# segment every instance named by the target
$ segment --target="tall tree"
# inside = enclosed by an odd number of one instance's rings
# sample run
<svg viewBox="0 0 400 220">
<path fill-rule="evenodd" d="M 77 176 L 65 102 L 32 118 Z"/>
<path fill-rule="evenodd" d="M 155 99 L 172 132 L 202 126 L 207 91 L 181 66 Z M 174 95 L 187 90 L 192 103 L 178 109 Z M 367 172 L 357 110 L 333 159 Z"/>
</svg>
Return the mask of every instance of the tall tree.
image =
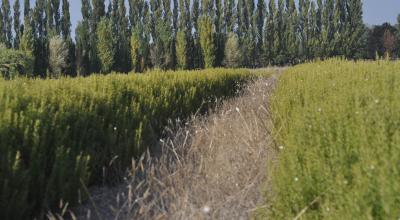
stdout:
<svg viewBox="0 0 400 220">
<path fill-rule="evenodd" d="M 6 42 L 5 30 L 3 15 L 1 7 L 0 10 L 0 44 L 5 44 Z"/>
<path fill-rule="evenodd" d="M 315 49 L 315 55 L 318 59 L 319 58 L 323 57 L 323 46 L 322 41 L 323 23 L 323 19 L 324 5 L 322 0 L 317 0 L 317 5 L 316 20 L 317 32 L 316 34 L 318 39 L 316 51 Z"/>
<path fill-rule="evenodd" d="M 202 51 L 202 54 L 204 58 L 204 62 L 205 68 L 210 68 L 214 67 L 215 59 L 214 33 L 212 21 L 210 17 L 205 14 L 203 14 L 199 22 L 199 38 Z"/>
<path fill-rule="evenodd" d="M 121 72 L 127 72 L 130 70 L 129 39 L 128 41 L 129 33 L 129 28 L 128 21 L 125 4 L 124 0 L 118 0 L 117 5 L 118 3 L 117 12 L 116 10 L 117 16 L 116 15 L 117 20 L 115 24 L 114 22 L 113 25 L 117 25 L 116 26 L 115 30 L 117 30 L 115 39 L 116 38 L 117 40 L 115 47 L 116 46 L 115 60 L 116 60 L 114 69 Z"/>
<path fill-rule="evenodd" d="M 104 0 L 92 0 L 93 13 L 92 16 L 93 22 L 96 27 L 96 24 L 100 22 L 101 18 L 105 16 L 105 5 Z"/>
<path fill-rule="evenodd" d="M 294 0 L 287 0 L 286 3 L 286 12 L 285 10 L 286 18 L 286 23 L 287 21 L 285 32 L 286 45 L 287 55 L 287 62 L 293 64 L 294 64 L 298 62 L 298 42 L 296 33 L 298 26 L 298 16 L 295 3 Z"/>
<path fill-rule="evenodd" d="M 350 0 L 352 1 L 348 1 L 347 7 L 348 15 L 347 21 L 348 25 L 347 34 L 347 38 L 349 43 L 348 47 L 349 49 L 346 55 L 349 58 L 359 58 L 363 55 L 359 53 L 358 48 L 364 47 L 363 46 L 362 37 L 364 33 L 365 29 L 363 21 L 362 0 Z"/>
<path fill-rule="evenodd" d="M 308 44 L 309 48 L 309 57 L 310 59 L 314 59 L 317 57 L 318 51 L 319 38 L 318 35 L 317 15 L 317 11 L 316 7 L 315 2 L 312 1 L 309 15 L 309 40 Z"/>
<path fill-rule="evenodd" d="M 90 72 L 90 33 L 89 24 L 87 21 L 83 20 L 84 21 L 79 22 L 76 29 L 76 40 L 75 38 L 76 44 L 76 70 L 78 75 L 84 76 L 89 74 Z"/>
<path fill-rule="evenodd" d="M 70 13 L 70 9 L 69 1 L 67 0 L 62 0 L 62 9 L 61 28 L 61 32 L 64 40 L 66 40 L 70 38 L 71 36 L 71 28 Z"/>
<path fill-rule="evenodd" d="M 28 13 L 26 17 L 25 15 L 24 22 L 24 31 L 22 35 L 20 45 L 20 49 L 33 58 L 35 63 L 35 40 L 34 31 L 32 27 L 30 19 L 29 12 Z"/>
<path fill-rule="evenodd" d="M 268 10 L 268 15 L 266 21 L 264 38 L 265 38 L 264 42 L 264 46 L 265 58 L 266 59 L 265 64 L 272 64 L 272 59 L 275 57 L 276 53 L 274 48 L 275 36 L 276 27 L 275 26 L 275 22 L 276 6 L 275 1 L 269 1 Z"/>
<path fill-rule="evenodd" d="M 234 23 L 235 25 L 234 19 L 235 13 L 234 15 L 235 5 L 235 1 L 233 0 L 224 0 L 224 19 L 225 19 L 224 23 L 225 27 L 225 31 L 226 33 L 230 32 L 234 32 Z M 261 4 L 261 2 L 263 3 L 265 1 L 259 1 Z"/>
<path fill-rule="evenodd" d="M 322 41 L 321 48 L 323 48 L 322 56 L 324 57 L 328 57 L 332 56 L 334 49 L 334 33 L 335 33 L 333 20 L 334 16 L 334 0 L 326 0 L 325 3 L 323 10 L 322 21 Z"/>
<path fill-rule="evenodd" d="M 300 42 L 299 49 L 299 56 L 301 60 L 305 60 L 309 59 L 310 54 L 309 49 L 310 44 L 309 40 L 310 34 L 309 20 L 310 6 L 310 0 L 300 0 L 299 3 L 299 30 Z M 332 1 L 334 0 L 329 0 Z"/>
<path fill-rule="evenodd" d="M 195 68 L 202 68 L 204 65 L 204 60 L 202 54 L 201 44 L 200 43 L 199 26 L 198 24 L 200 15 L 201 13 L 200 4 L 199 0 L 193 0 L 192 9 L 191 20 L 193 27 L 194 31 L 193 36 L 193 48 L 192 67 Z"/>
<path fill-rule="evenodd" d="M 34 72 L 38 74 L 43 77 L 46 76 L 47 69 L 48 65 L 48 37 L 47 39 L 48 33 L 46 27 L 47 22 L 46 15 L 46 0 L 36 0 L 35 6 L 33 10 L 33 20 L 35 36 L 36 37 L 35 42 L 35 57 L 41 59 L 35 59 L 35 65 Z"/>
<path fill-rule="evenodd" d="M 96 54 L 94 54 L 95 50 L 93 49 L 96 45 L 92 45 L 92 39 L 94 39 L 90 34 L 92 30 L 91 27 L 92 8 L 89 0 L 81 0 L 81 7 L 82 21 L 77 24 L 75 40 L 76 44 L 76 49 L 75 53 L 76 61 L 76 68 L 77 74 L 83 76 L 87 75 L 92 72 L 93 68 L 92 67 L 94 60 Z"/>
<path fill-rule="evenodd" d="M 51 0 L 52 7 L 53 9 L 53 17 L 55 28 L 56 33 L 59 35 L 61 32 L 62 26 L 62 22 L 60 12 L 60 0 Z M 67 12 L 64 9 L 64 3 L 67 2 L 63 0 L 63 13 Z M 68 1 L 68 5 L 69 7 L 69 3 Z"/>
<path fill-rule="evenodd" d="M 12 22 L 12 18 L 11 13 L 10 4 L 9 0 L 3 0 L 2 3 L 1 10 L 2 8 L 2 15 L 3 21 L 2 19 L 3 30 L 4 42 L 7 48 L 11 48 L 12 46 L 13 41 L 12 28 L 13 27 Z"/>
<path fill-rule="evenodd" d="M 13 9 L 14 11 L 14 29 L 15 35 L 13 45 L 15 49 L 19 49 L 20 38 L 21 32 L 20 15 L 21 14 L 20 9 L 20 2 L 21 1 L 17 0 L 14 3 Z"/>
<path fill-rule="evenodd" d="M 30 15 L 30 0 L 24 0 L 24 18 Z"/>
<path fill-rule="evenodd" d="M 46 13 L 45 17 L 46 21 L 46 29 L 50 34 L 52 36 L 57 35 L 55 28 L 54 21 L 54 12 L 52 2 L 53 1 L 49 0 L 46 3 Z"/>
<path fill-rule="evenodd" d="M 70 74 L 75 74 L 76 72 L 76 58 L 75 53 L 76 49 L 75 45 L 72 40 L 71 35 L 71 27 L 70 14 L 69 7 L 70 9 L 69 1 L 67 0 L 62 0 L 62 16 L 60 20 L 59 25 L 61 29 L 62 38 L 68 49 L 68 53 L 66 61 L 65 73 Z M 58 28 L 57 21 L 56 24 L 56 31 Z M 55 20 L 57 20 L 56 17 Z"/>
<path fill-rule="evenodd" d="M 215 66 L 222 66 L 223 61 L 224 57 L 224 51 L 225 47 L 224 45 L 225 41 L 225 37 L 226 37 L 223 30 L 223 20 L 222 11 L 222 1 L 220 0 L 215 0 L 215 13 L 214 22 L 215 32 L 214 37 L 215 53 Z"/>
<path fill-rule="evenodd" d="M 265 16 L 266 9 L 264 0 L 259 0 L 257 4 L 256 14 L 256 18 L 257 36 L 257 48 L 261 49 L 263 44 L 263 30 L 264 26 Z M 260 54 L 262 53 L 260 50 Z"/>
<path fill-rule="evenodd" d="M 347 49 L 347 40 L 345 35 L 346 33 L 346 29 L 347 23 L 346 25 L 347 15 L 346 7 L 347 3 L 347 0 L 336 0 L 334 16 L 334 24 L 333 22 L 335 32 L 334 35 L 334 39 L 335 43 L 334 47 L 335 47 L 334 51 L 334 55 L 340 55 L 344 54 Z"/>
<path fill-rule="evenodd" d="M 286 63 L 286 58 L 285 37 L 284 32 L 285 34 L 285 24 L 286 26 L 285 19 L 285 8 L 284 1 L 282 0 L 278 0 L 278 7 L 276 11 L 274 16 L 275 26 L 274 48 L 276 55 L 275 59 L 274 60 L 275 63 L 281 65 L 285 63 Z"/>
<path fill-rule="evenodd" d="M 96 31 L 98 41 L 97 42 L 97 47 L 99 52 L 98 55 L 101 62 L 101 72 L 104 73 L 108 73 L 111 71 L 115 61 L 114 58 L 114 52 L 115 54 L 114 46 L 112 40 L 109 40 L 113 38 L 112 27 L 112 22 L 107 18 L 102 17 L 98 24 L 97 31 L 97 33 Z"/>
</svg>

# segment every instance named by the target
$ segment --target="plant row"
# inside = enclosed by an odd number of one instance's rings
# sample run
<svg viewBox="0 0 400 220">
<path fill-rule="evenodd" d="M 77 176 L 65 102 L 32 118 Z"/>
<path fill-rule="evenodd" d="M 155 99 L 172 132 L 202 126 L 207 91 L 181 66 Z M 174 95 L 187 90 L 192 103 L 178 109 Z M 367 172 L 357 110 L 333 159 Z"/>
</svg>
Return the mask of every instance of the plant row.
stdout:
<svg viewBox="0 0 400 220">
<path fill-rule="evenodd" d="M 379 61 L 375 62 L 350 62 L 335 60 L 300 65 L 289 70 L 280 78 L 278 87 L 274 94 L 271 107 L 275 126 L 276 146 L 278 162 L 271 165 L 272 193 L 265 193 L 271 203 L 268 210 L 260 214 L 260 218 L 266 215 L 273 219 L 397 219 L 400 215 L 400 162 L 400 62 Z"/>
<path fill-rule="evenodd" d="M 127 75 L 115 74 L 104 76 L 52 79 L 45 80 L 20 78 L 10 81 L 0 80 L 0 219 L 26 219 L 34 217 L 42 218 L 45 210 L 52 209 L 61 200 L 72 203 L 85 198 L 85 188 L 90 185 L 107 183 L 111 180 L 116 180 L 123 170 L 129 166 L 133 157 L 139 156 L 160 137 L 164 126 L 168 123 L 168 119 L 186 118 L 195 112 L 205 110 L 214 98 L 223 98 L 235 95 L 242 84 L 251 78 L 252 74 L 246 70 L 212 69 L 214 70 L 187 72 L 153 72 L 142 75 L 131 74 Z"/>
</svg>

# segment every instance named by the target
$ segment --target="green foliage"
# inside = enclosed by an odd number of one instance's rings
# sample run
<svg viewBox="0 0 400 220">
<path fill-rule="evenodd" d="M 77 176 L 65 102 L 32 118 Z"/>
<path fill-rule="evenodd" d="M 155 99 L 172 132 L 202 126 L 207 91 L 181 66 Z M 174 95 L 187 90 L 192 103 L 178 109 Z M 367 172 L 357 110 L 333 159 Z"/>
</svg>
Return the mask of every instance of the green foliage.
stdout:
<svg viewBox="0 0 400 220">
<path fill-rule="evenodd" d="M 3 45 L 0 44 L 0 78 L 11 79 L 21 75 L 30 76 L 32 75 L 33 69 L 33 58 L 25 53 L 24 52 L 12 49 L 8 49 Z"/>
<path fill-rule="evenodd" d="M 89 74 L 90 70 L 90 40 L 89 29 L 89 25 L 87 21 L 83 21 L 78 23 L 76 30 L 76 70 L 78 75 L 84 76 Z"/>
<path fill-rule="evenodd" d="M 215 60 L 215 54 L 214 35 L 213 26 L 211 18 L 208 16 L 203 16 L 200 18 L 199 27 L 199 38 L 203 56 L 204 56 L 204 60 L 205 68 L 210 68 L 214 66 Z"/>
<path fill-rule="evenodd" d="M 187 49 L 188 45 L 187 44 L 187 37 L 185 31 L 181 30 L 179 30 L 176 37 L 176 50 L 177 64 L 177 68 L 182 69 L 186 69 L 188 68 L 188 64 L 187 59 L 188 58 Z"/>
<path fill-rule="evenodd" d="M 10 1 L 8 0 L 2 0 L 1 9 L 0 15 L 1 14 L 2 14 L 0 22 L 1 23 L 0 28 L 2 25 L 2 29 L 0 29 L 2 37 L 0 37 L 0 43 L 4 43 L 8 49 L 12 47 L 13 40 L 12 29 L 13 25 L 11 11 L 10 5 Z"/>
<path fill-rule="evenodd" d="M 52 77 L 57 77 L 61 75 L 67 67 L 69 51 L 68 44 L 59 36 L 55 36 L 50 39 L 49 44 L 49 73 L 50 71 Z"/>
<path fill-rule="evenodd" d="M 65 202 L 75 203 L 79 195 L 84 196 L 81 181 L 86 185 L 100 184 L 105 180 L 115 180 L 131 163 L 132 157 L 138 157 L 150 146 L 155 145 L 169 119 L 186 118 L 200 109 L 202 112 L 209 107 L 214 99 L 233 96 L 244 82 L 254 76 L 247 70 L 214 69 L 205 71 L 185 72 L 152 72 L 140 75 L 113 74 L 106 76 L 98 76 L 41 80 L 21 78 L 11 81 L 0 80 L 0 118 L 0 203 L 0 219 L 28 219 L 56 206 L 61 198 Z"/>
<path fill-rule="evenodd" d="M 20 1 L 15 1 L 13 6 L 14 14 L 13 13 L 14 20 L 13 24 L 15 36 L 14 39 L 13 46 L 15 49 L 19 49 L 21 31 L 20 16 Z M 16 18 L 18 19 L 15 19 Z"/>
<path fill-rule="evenodd" d="M 229 32 L 227 41 L 225 45 L 225 55 L 224 64 L 226 67 L 235 68 L 239 67 L 241 63 L 241 52 L 239 42 L 239 40 L 236 34 L 232 33 L 230 33 Z"/>
<path fill-rule="evenodd" d="M 107 18 L 102 18 L 98 25 L 97 30 L 97 46 L 98 54 L 101 64 L 101 72 L 103 73 L 107 73 L 111 72 L 112 67 L 115 61 L 114 60 L 115 49 L 113 43 L 113 38 L 112 25 L 111 21 Z"/>
<path fill-rule="evenodd" d="M 269 203 L 268 210 L 264 213 L 271 219 L 293 219 L 305 209 L 300 219 L 397 219 L 400 215 L 400 199 L 400 168 L 399 164 L 400 150 L 400 132 L 399 128 L 400 114 L 400 62 L 379 61 L 375 62 L 350 62 L 336 59 L 322 62 L 300 65 L 290 69 L 281 76 L 271 104 L 273 119 L 275 126 L 274 132 L 278 162 L 271 165 L 272 188 L 267 195 Z"/>
</svg>

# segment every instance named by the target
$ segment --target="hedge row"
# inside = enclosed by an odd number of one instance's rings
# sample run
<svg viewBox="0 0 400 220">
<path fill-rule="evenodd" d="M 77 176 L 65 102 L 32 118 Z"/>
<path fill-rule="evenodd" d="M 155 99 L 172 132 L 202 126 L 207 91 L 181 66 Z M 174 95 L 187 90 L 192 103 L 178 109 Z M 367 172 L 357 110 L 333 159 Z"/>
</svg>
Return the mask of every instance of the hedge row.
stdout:
<svg viewBox="0 0 400 220">
<path fill-rule="evenodd" d="M 203 101 L 212 99 L 233 96 L 244 82 L 250 79 L 252 74 L 246 70 L 215 69 L 190 72 L 154 72 L 142 75 L 129 75 L 113 74 L 106 76 L 93 76 L 85 78 L 69 78 L 41 80 L 20 78 L 10 81 L 0 80 L 0 219 L 25 219 L 35 217 L 43 218 L 43 211 L 53 208 L 61 199 L 65 202 L 76 202 L 79 196 L 83 196 L 82 187 L 102 183 L 104 179 L 113 179 L 115 174 L 128 166 L 132 158 L 143 153 L 161 133 L 169 118 L 186 118 L 203 106 Z"/>
</svg>

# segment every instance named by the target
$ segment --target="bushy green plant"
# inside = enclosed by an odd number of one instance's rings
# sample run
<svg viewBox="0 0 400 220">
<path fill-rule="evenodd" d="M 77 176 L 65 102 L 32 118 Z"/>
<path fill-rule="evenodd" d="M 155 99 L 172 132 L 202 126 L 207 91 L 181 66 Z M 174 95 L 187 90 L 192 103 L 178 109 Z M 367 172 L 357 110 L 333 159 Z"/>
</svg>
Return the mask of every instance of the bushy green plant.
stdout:
<svg viewBox="0 0 400 220">
<path fill-rule="evenodd" d="M 138 157 L 157 140 L 169 119 L 185 118 L 197 111 L 207 107 L 207 101 L 217 97 L 222 98 L 234 95 L 241 84 L 253 76 L 248 70 L 215 69 L 214 70 L 187 72 L 153 72 L 141 75 L 131 74 L 127 75 L 115 74 L 104 76 L 95 75 L 85 78 L 65 78 L 44 80 L 20 78 L 10 81 L 0 80 L 0 219 L 24 219 L 31 218 L 52 207 L 61 199 L 65 202 L 75 202 L 79 195 L 84 196 L 83 185 L 101 184 L 105 180 L 112 180 L 131 163 L 132 157 Z"/>
<path fill-rule="evenodd" d="M 276 147 L 278 162 L 271 165 L 271 175 L 272 185 L 267 195 L 270 207 L 260 215 L 260 219 L 267 215 L 271 219 L 293 219 L 297 216 L 306 219 L 398 219 L 400 215 L 400 128 L 400 62 L 379 61 L 375 62 L 354 62 L 335 60 L 300 65 L 289 70 L 280 78 L 278 87 L 273 97 L 272 104 L 273 121 L 275 125 Z"/>
<path fill-rule="evenodd" d="M 23 75 L 28 76 L 32 74 L 33 70 L 33 58 L 25 53 L 21 51 L 12 49 L 7 49 L 4 45 L 0 45 L 0 76 L 6 79 L 10 79 Z"/>
</svg>

